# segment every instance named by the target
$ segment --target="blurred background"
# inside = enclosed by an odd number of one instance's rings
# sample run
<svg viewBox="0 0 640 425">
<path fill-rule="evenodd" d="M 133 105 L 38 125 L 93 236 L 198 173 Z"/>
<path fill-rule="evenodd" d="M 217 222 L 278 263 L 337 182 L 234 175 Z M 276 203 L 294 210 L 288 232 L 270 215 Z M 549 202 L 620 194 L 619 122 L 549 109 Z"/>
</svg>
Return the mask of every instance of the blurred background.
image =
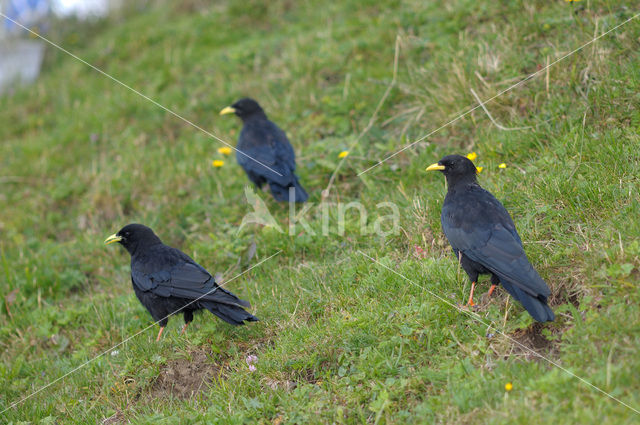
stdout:
<svg viewBox="0 0 640 425">
<path fill-rule="evenodd" d="M 56 23 L 61 24 L 67 19 L 89 21 L 104 17 L 122 7 L 123 0 L 0 0 L 0 11 L 4 16 L 0 16 L 0 94 L 10 89 L 13 84 L 28 84 L 33 82 L 39 75 L 45 52 L 45 42 L 39 39 L 33 34 L 21 27 L 26 27 L 33 31 L 46 36 L 52 28 L 56 29 Z"/>
</svg>

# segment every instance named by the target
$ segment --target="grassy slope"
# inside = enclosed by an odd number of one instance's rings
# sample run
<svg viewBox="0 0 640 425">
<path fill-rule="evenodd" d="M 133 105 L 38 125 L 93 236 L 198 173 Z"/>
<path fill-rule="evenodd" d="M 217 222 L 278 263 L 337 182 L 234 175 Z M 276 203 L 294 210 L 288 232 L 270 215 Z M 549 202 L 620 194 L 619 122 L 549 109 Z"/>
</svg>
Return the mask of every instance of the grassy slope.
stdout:
<svg viewBox="0 0 640 425">
<path fill-rule="evenodd" d="M 258 98 L 273 119 L 286 129 L 298 152 L 299 174 L 317 204 L 338 157 L 365 126 L 391 78 L 395 36 L 401 35 L 398 83 L 380 112 L 380 119 L 353 151 L 333 191 L 332 201 L 360 200 L 375 219 L 377 202 L 392 201 L 401 206 L 400 233 L 385 238 L 359 234 L 357 216 L 349 217 L 346 237 L 334 234 L 286 236 L 267 228 L 236 230 L 248 208 L 242 192 L 247 180 L 232 158 L 217 171 L 209 166 L 220 144 L 62 53 L 50 51 L 49 68 L 37 84 L 0 100 L 0 231 L 0 287 L 4 295 L 17 288 L 16 301 L 0 313 L 0 407 L 17 400 L 148 325 L 151 319 L 132 294 L 128 276 L 128 257 L 121 249 L 102 246 L 102 239 L 129 221 L 151 224 L 168 244 L 179 246 L 215 273 L 229 270 L 255 238 L 258 261 L 282 249 L 282 254 L 227 286 L 251 302 L 262 322 L 234 329 L 208 316 L 198 316 L 185 338 L 177 336 L 181 319 L 172 320 L 162 342 L 155 345 L 153 328 L 13 409 L 1 420 L 92 423 L 123 409 L 125 418 L 138 423 L 212 422 L 229 423 L 403 423 L 407 422 L 492 423 L 633 423 L 636 414 L 543 361 L 537 361 L 500 336 L 486 338 L 486 328 L 361 256 L 360 249 L 448 300 L 461 301 L 468 290 L 466 279 L 458 270 L 440 231 L 439 212 L 445 188 L 441 176 L 423 173 L 424 167 L 447 153 L 478 151 L 482 184 L 496 194 L 513 214 L 531 260 L 551 285 L 558 321 L 540 331 L 520 308 L 509 302 L 506 321 L 504 292 L 479 310 L 484 319 L 631 405 L 640 407 L 639 371 L 640 316 L 638 288 L 640 208 L 636 200 L 640 168 L 639 25 L 636 21 L 551 68 L 547 91 L 544 74 L 498 98 L 488 106 L 504 126 L 533 126 L 531 131 L 500 132 L 480 109 L 359 179 L 354 175 L 407 143 L 435 129 L 472 105 L 471 87 L 485 99 L 635 13 L 616 1 L 548 2 L 407 1 L 267 2 L 252 1 L 241 7 L 224 3 L 210 8 L 194 1 L 182 6 L 148 7 L 116 25 L 106 25 L 94 39 L 70 32 L 59 41 L 85 59 L 228 141 L 234 140 L 240 125 L 235 118 L 217 118 L 217 110 L 246 93 Z M 204 349 L 223 374 L 191 400 L 148 394 L 163 367 Z M 251 374 L 243 361 L 248 353 L 258 355 L 257 371 Z M 267 200 L 279 221 L 286 227 L 287 210 Z M 316 209 L 308 215 L 312 228 L 322 229 Z M 415 258 L 415 244 L 427 250 L 427 259 Z M 514 391 L 506 394 L 504 383 L 513 381 Z"/>
</svg>

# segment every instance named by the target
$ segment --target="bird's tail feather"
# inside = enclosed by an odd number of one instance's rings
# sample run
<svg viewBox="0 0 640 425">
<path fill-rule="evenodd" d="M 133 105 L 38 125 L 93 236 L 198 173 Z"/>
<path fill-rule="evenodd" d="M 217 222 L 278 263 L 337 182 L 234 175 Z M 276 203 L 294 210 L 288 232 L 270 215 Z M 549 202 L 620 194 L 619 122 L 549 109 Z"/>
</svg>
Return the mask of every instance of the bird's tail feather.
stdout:
<svg viewBox="0 0 640 425">
<path fill-rule="evenodd" d="M 245 321 L 259 321 L 259 319 L 238 306 L 225 304 L 220 304 L 213 302 L 201 302 L 202 306 L 224 321 L 233 325 L 243 325 Z"/>
<path fill-rule="evenodd" d="M 282 186 L 274 182 L 270 182 L 270 188 L 272 193 L 274 197 L 277 201 L 285 201 L 287 202 L 291 200 L 295 202 L 306 202 L 308 199 L 308 195 L 304 188 L 303 188 L 298 180 L 297 176 L 294 176 L 294 180 L 293 185 L 287 186 L 289 187 Z M 292 193 L 294 198 L 290 200 L 290 193 Z"/>
<path fill-rule="evenodd" d="M 250 308 L 251 304 L 247 301 L 241 299 L 231 292 L 219 286 L 217 290 L 211 293 L 215 297 L 211 300 L 227 304 L 236 304 L 243 307 Z"/>
<path fill-rule="evenodd" d="M 240 299 L 231 292 L 221 287 L 217 286 L 214 290 L 209 291 L 207 294 L 203 295 L 200 290 L 196 290 L 176 287 L 172 288 L 171 295 L 188 299 L 194 299 L 198 298 L 207 301 L 212 301 L 218 303 L 233 305 L 237 305 L 248 308 L 251 307 L 250 303 L 244 300 Z"/>
<path fill-rule="evenodd" d="M 297 175 L 295 178 L 295 195 L 296 197 L 295 202 L 305 202 L 307 201 L 309 196 L 298 180 Z"/>
<path fill-rule="evenodd" d="M 501 285 L 517 300 L 518 300 L 534 319 L 539 322 L 554 321 L 555 317 L 554 313 L 547 304 L 546 299 L 541 299 L 533 296 L 525 292 L 516 286 L 503 280 Z"/>
</svg>

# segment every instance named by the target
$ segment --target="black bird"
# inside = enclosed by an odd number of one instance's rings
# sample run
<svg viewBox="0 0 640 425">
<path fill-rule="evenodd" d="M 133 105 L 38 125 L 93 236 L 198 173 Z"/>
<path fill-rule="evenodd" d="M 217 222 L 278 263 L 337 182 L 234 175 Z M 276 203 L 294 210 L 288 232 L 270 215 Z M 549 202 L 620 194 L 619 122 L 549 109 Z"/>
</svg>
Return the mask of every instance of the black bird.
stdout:
<svg viewBox="0 0 640 425">
<path fill-rule="evenodd" d="M 256 317 L 245 311 L 243 307 L 250 308 L 250 303 L 238 298 L 232 293 L 218 286 L 212 276 L 191 258 L 179 250 L 163 244 L 159 238 L 150 228 L 140 224 L 128 224 L 115 234 L 110 236 L 105 240 L 105 244 L 117 242 L 124 246 L 131 255 L 131 276 L 134 290 L 138 299 L 147 309 L 155 321 L 161 325 L 156 341 L 160 339 L 162 333 L 168 322 L 168 316 L 178 312 L 183 313 L 185 323 L 182 329 L 182 334 L 192 320 L 194 311 L 206 309 L 226 322 L 235 325 L 242 325 L 244 321 L 258 321 Z"/>
<path fill-rule="evenodd" d="M 274 123 L 268 119 L 264 111 L 254 99 L 244 98 L 221 110 L 220 115 L 235 113 L 244 123 L 238 139 L 236 154 L 237 161 L 244 170 L 251 181 L 259 188 L 268 183 L 273 197 L 278 201 L 288 201 L 303 202 L 307 201 L 308 196 L 294 172 L 296 167 L 294 150 L 285 133 Z M 293 198 L 290 198 L 290 187 L 293 193 Z"/>
<path fill-rule="evenodd" d="M 427 171 L 440 171 L 445 175 L 448 188 L 441 214 L 441 221 L 443 230 L 463 268 L 472 282 L 471 292 L 468 305 L 473 305 L 473 293 L 479 274 L 491 274 L 491 283 L 490 296 L 499 282 L 512 297 L 519 301 L 535 320 L 542 322 L 554 320 L 554 314 L 547 304 L 550 289 L 527 259 L 522 243 L 511 217 L 504 207 L 493 195 L 478 184 L 476 167 L 468 158 L 458 155 L 450 155 L 427 167 Z"/>
</svg>

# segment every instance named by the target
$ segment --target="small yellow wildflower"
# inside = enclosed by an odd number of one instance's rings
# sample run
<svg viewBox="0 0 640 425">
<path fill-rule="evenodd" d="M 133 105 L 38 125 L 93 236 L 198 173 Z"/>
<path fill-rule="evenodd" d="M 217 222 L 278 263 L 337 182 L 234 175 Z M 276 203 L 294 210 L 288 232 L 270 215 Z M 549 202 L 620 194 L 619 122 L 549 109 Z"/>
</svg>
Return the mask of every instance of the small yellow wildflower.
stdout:
<svg viewBox="0 0 640 425">
<path fill-rule="evenodd" d="M 467 154 L 467 156 L 466 156 L 469 160 L 473 161 L 477 158 L 477 154 L 474 152 L 470 152 L 472 153 Z"/>
<path fill-rule="evenodd" d="M 212 162 L 212 166 L 218 168 L 223 166 L 224 165 L 224 161 L 220 160 L 213 160 Z"/>
<path fill-rule="evenodd" d="M 233 150 L 229 147 L 228 147 L 224 146 L 226 147 L 221 147 L 217 149 L 217 152 L 224 155 L 230 155 L 232 151 Z"/>
<path fill-rule="evenodd" d="M 507 164 L 506 163 L 502 163 L 498 165 L 498 168 L 503 169 L 507 168 Z"/>
<path fill-rule="evenodd" d="M 513 388 L 513 386 L 511 382 L 509 382 L 505 384 L 505 390 L 508 392 L 512 390 Z"/>
<path fill-rule="evenodd" d="M 340 152 L 338 156 L 341 159 L 347 157 L 349 155 L 349 151 L 345 151 L 347 150 Z"/>
<path fill-rule="evenodd" d="M 476 169 L 478 174 L 482 172 L 483 168 L 482 166 L 478 166 L 480 167 L 476 167 Z"/>
</svg>

